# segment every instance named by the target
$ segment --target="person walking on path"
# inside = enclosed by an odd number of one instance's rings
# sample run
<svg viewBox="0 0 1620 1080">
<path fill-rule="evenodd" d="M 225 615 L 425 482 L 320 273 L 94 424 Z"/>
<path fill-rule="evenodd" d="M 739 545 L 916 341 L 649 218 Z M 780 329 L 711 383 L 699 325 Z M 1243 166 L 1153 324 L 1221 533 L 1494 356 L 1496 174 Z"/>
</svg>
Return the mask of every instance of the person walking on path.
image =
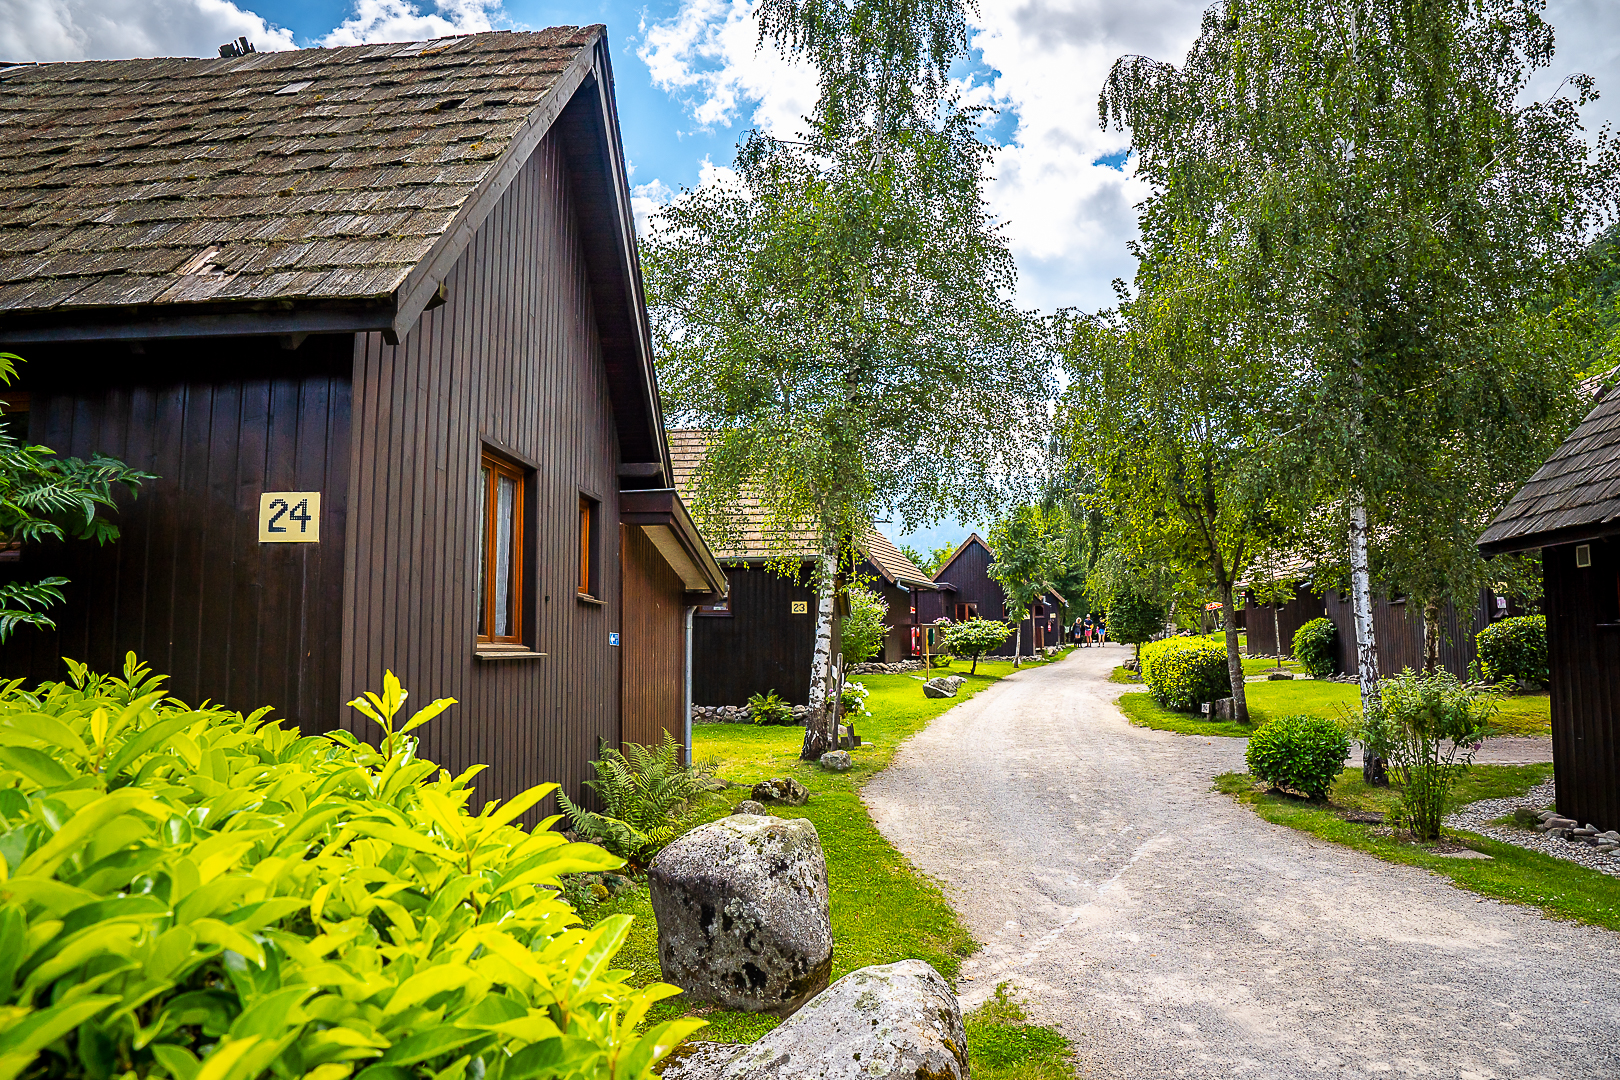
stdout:
<svg viewBox="0 0 1620 1080">
<path fill-rule="evenodd" d="M 1085 646 L 1090 647 L 1094 635 L 1095 629 L 1092 615 L 1088 613 L 1085 617 L 1084 624 Z"/>
<path fill-rule="evenodd" d="M 1096 636 L 1099 648 L 1106 643 L 1106 623 L 1104 615 L 1098 615 L 1096 626 Z"/>
<path fill-rule="evenodd" d="M 1077 646 L 1081 644 L 1083 633 L 1083 616 L 1077 615 L 1072 628 L 1072 642 Z"/>
</svg>

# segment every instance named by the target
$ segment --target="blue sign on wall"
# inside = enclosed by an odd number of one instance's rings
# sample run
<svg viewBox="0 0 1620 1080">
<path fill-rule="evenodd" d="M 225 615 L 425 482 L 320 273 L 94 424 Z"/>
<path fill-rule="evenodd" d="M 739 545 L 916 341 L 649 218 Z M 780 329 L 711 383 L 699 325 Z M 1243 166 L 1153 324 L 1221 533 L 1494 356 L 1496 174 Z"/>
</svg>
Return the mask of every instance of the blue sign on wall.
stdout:
<svg viewBox="0 0 1620 1080">
<path fill-rule="evenodd" d="M 609 632 L 609 642 L 610 646 L 620 646 L 620 634 L 617 632 Z"/>
</svg>

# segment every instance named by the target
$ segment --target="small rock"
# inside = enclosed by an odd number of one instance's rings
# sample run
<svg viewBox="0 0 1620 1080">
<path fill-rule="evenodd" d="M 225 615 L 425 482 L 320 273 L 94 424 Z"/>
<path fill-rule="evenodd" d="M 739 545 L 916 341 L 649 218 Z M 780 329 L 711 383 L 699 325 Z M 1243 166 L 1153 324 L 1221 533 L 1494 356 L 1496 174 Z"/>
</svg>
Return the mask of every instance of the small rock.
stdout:
<svg viewBox="0 0 1620 1080">
<path fill-rule="evenodd" d="M 1534 811 L 1537 818 L 1544 822 L 1550 818 L 1558 816 L 1555 810 L 1547 809 Z"/>
<path fill-rule="evenodd" d="M 1616 850 L 1620 850 L 1620 844 L 1605 842 L 1596 845 L 1596 851 L 1601 854 L 1608 853 Z"/>
<path fill-rule="evenodd" d="M 659 956 L 663 979 L 686 990 L 693 1000 L 715 1002 L 727 1008 L 788 1016 L 828 984 L 833 948 L 825 861 L 817 833 L 809 820 L 737 815 L 694 829 L 659 852 L 649 870 L 651 900 L 657 923 Z"/>
<path fill-rule="evenodd" d="M 735 815 L 747 815 L 764 816 L 768 813 L 766 807 L 761 803 L 752 799 L 745 799 L 737 804 L 731 812 Z"/>
<path fill-rule="evenodd" d="M 837 772 L 844 772 L 849 770 L 853 764 L 850 754 L 844 750 L 825 752 L 820 759 L 821 768 Z"/>
<path fill-rule="evenodd" d="M 964 1028 L 958 1003 L 947 982 L 924 961 L 908 960 L 889 965 L 863 968 L 850 973 L 804 1006 L 798 1013 L 730 1060 L 718 1080 L 968 1080 L 970 1074 Z"/>
<path fill-rule="evenodd" d="M 1557 815 L 1546 818 L 1543 822 L 1549 830 L 1570 829 L 1576 828 L 1578 824 L 1575 820 Z"/>
<path fill-rule="evenodd" d="M 804 806 L 809 800 L 809 792 L 796 779 L 790 778 L 775 778 L 755 784 L 751 792 L 752 798 L 760 803 L 794 806 Z"/>
</svg>

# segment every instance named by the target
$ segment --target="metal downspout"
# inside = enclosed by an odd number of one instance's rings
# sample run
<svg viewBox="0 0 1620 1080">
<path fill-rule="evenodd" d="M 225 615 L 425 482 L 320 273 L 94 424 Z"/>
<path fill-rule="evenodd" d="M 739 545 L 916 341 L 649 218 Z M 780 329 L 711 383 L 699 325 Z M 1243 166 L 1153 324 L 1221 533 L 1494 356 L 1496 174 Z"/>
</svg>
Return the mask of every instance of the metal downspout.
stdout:
<svg viewBox="0 0 1620 1080">
<path fill-rule="evenodd" d="M 685 763 L 689 766 L 693 763 L 692 701 L 693 633 L 695 606 L 686 606 L 684 622 L 685 632 L 684 693 L 684 733 Z"/>
</svg>

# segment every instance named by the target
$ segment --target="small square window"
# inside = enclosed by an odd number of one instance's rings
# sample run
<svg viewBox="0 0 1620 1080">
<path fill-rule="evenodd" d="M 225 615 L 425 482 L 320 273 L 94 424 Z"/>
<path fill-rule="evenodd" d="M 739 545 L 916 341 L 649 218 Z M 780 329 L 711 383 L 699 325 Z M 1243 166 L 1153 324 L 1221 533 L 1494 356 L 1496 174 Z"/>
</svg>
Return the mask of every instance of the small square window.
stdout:
<svg viewBox="0 0 1620 1080">
<path fill-rule="evenodd" d="M 729 593 L 726 597 L 712 604 L 699 605 L 696 609 L 696 614 L 700 616 L 707 616 L 724 617 L 733 615 L 731 607 L 731 597 Z"/>
<path fill-rule="evenodd" d="M 481 460 L 480 477 L 481 540 L 479 581 L 480 585 L 477 642 L 485 644 L 516 645 L 523 642 L 523 606 L 526 554 L 524 542 L 524 523 L 526 507 L 526 476 L 524 470 L 487 452 Z"/>
</svg>

